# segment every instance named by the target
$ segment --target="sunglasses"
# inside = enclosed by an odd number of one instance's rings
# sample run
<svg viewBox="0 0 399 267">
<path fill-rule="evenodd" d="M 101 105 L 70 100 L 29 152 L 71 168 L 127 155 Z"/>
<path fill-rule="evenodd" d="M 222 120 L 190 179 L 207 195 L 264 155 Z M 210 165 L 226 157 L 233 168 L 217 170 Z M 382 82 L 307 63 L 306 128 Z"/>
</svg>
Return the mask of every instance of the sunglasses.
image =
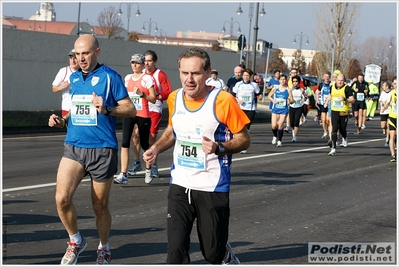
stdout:
<svg viewBox="0 0 399 267">
<path fill-rule="evenodd" d="M 298 82 L 298 80 L 294 80 L 291 82 Z"/>
</svg>

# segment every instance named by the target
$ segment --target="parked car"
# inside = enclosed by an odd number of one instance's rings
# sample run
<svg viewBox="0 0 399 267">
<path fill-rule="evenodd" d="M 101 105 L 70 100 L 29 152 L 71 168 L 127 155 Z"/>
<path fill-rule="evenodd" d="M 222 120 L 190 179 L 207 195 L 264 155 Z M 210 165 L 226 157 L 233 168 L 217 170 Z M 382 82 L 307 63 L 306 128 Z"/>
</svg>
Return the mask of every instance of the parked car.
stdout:
<svg viewBox="0 0 399 267">
<path fill-rule="evenodd" d="M 315 76 L 305 75 L 301 75 L 301 77 L 303 80 L 307 80 L 309 82 L 309 86 L 313 86 L 318 85 L 319 81 L 318 83 L 318 78 Z"/>
</svg>

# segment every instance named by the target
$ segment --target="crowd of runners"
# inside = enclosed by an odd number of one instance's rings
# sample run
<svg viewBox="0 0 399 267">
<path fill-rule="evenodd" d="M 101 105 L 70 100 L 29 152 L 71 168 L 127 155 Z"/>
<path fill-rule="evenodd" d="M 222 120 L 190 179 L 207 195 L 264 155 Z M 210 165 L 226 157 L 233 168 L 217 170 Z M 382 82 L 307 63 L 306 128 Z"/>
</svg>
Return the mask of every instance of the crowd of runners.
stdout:
<svg viewBox="0 0 399 267">
<path fill-rule="evenodd" d="M 173 147 L 167 214 L 168 249 L 166 263 L 171 264 L 188 264 L 190 260 L 189 254 L 191 230 L 195 219 L 203 257 L 212 264 L 241 264 L 228 242 L 229 206 L 232 154 L 239 153 L 245 154 L 250 145 L 250 128 L 257 112 L 257 101 L 266 96 L 257 83 L 253 71 L 242 65 L 234 67 L 234 75 L 225 82 L 218 77 L 218 71 L 211 68 L 211 61 L 207 52 L 198 48 L 190 48 L 179 54 L 178 65 L 181 87 L 173 91 L 166 73 L 155 67 L 158 60 L 157 54 L 152 50 L 133 54 L 130 59 L 131 73 L 122 78 L 116 71 L 97 61 L 100 51 L 98 40 L 90 35 L 81 35 L 76 41 L 73 49 L 68 54 L 70 65 L 60 69 L 52 85 L 54 92 L 62 92 L 62 116 L 51 115 L 48 123 L 50 127 L 67 127 L 63 156 L 58 167 L 55 200 L 58 214 L 69 236 L 68 246 L 60 264 L 76 264 L 79 256 L 88 246 L 87 239 L 79 232 L 76 210 L 72 199 L 78 185 L 87 174 L 91 177 L 92 187 L 91 197 L 100 241 L 97 250 L 97 264 L 110 264 L 112 258 L 109 237 L 112 219 L 108 206 L 111 184 L 128 184 L 129 178 L 142 169 L 141 160 L 145 163 L 144 183 L 149 184 L 158 176 L 157 155 Z M 267 97 L 270 101 L 272 144 L 282 147 L 284 133 L 292 133 L 291 142 L 298 142 L 300 126 L 307 122 L 307 114 L 310 108 L 309 98 L 313 95 L 318 113 L 315 120 L 321 125 L 321 138 L 325 138 L 331 149 L 328 155 L 335 156 L 337 145 L 348 146 L 347 122 L 350 116 L 354 116 L 357 129 L 356 134 L 361 134 L 366 127 L 366 121 L 374 119 L 376 108 L 380 106 L 381 128 L 386 138 L 385 145 L 390 147 L 392 162 L 396 162 L 396 77 L 383 83 L 381 94 L 372 81 L 365 82 L 362 74 L 350 85 L 345 83 L 345 77 L 338 69 L 332 74 L 325 72 L 321 83 L 313 88 L 302 79 L 298 69 L 292 68 L 289 77 L 277 70 L 266 86 Z M 168 124 L 161 137 L 157 138 L 163 111 L 163 100 L 168 106 Z M 116 135 L 116 117 L 124 118 L 120 157 L 118 157 L 118 141 Z M 131 142 L 133 143 L 133 163 L 129 169 L 129 153 Z M 140 148 L 144 151 L 140 159 Z"/>
</svg>

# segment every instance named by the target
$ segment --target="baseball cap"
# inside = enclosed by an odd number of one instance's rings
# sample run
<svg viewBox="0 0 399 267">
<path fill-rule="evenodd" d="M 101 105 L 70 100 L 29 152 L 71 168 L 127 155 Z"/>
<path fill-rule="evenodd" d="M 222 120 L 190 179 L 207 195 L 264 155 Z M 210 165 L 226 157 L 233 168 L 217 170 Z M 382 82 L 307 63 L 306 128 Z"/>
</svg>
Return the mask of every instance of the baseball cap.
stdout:
<svg viewBox="0 0 399 267">
<path fill-rule="evenodd" d="M 135 54 L 133 55 L 132 56 L 130 62 L 132 62 L 130 63 L 135 62 L 140 64 L 143 64 L 145 60 L 145 57 L 141 54 Z"/>
<path fill-rule="evenodd" d="M 215 74 L 218 75 L 218 71 L 216 69 L 212 69 L 211 72 L 211 74 Z"/>
<path fill-rule="evenodd" d="M 75 51 L 73 48 L 68 54 L 67 56 L 76 56 Z"/>
</svg>

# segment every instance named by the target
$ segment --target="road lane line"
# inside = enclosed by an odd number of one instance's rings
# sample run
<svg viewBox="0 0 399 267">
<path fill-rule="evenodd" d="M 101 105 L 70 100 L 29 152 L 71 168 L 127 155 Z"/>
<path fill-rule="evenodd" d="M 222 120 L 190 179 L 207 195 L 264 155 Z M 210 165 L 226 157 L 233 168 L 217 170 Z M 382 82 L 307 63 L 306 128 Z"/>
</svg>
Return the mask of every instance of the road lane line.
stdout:
<svg viewBox="0 0 399 267">
<path fill-rule="evenodd" d="M 316 150 L 325 149 L 330 147 L 327 146 L 324 146 L 320 147 L 315 147 L 303 149 L 294 150 L 290 151 L 280 152 L 275 153 L 258 155 L 254 156 L 247 156 L 240 158 L 233 158 L 232 162 L 236 161 L 239 161 L 248 160 L 267 157 L 297 153 Z M 47 187 L 51 187 L 56 185 L 56 183 L 48 183 L 44 184 L 35 185 L 19 187 L 4 189 L 3 188 L 2 193 L 13 192 L 25 190 L 32 189 Z M 348 146 L 350 147 L 351 145 L 386 140 L 383 138 L 379 138 L 381 139 L 376 139 L 366 140 L 354 142 L 350 142 Z M 157 171 L 163 172 L 161 171 L 169 171 L 171 167 L 167 167 L 165 168 L 161 168 Z M 145 171 L 140 171 L 133 177 L 138 179 L 137 174 L 145 174 Z M 88 178 L 86 178 L 81 181 L 84 182 L 88 182 L 92 179 Z"/>
</svg>

